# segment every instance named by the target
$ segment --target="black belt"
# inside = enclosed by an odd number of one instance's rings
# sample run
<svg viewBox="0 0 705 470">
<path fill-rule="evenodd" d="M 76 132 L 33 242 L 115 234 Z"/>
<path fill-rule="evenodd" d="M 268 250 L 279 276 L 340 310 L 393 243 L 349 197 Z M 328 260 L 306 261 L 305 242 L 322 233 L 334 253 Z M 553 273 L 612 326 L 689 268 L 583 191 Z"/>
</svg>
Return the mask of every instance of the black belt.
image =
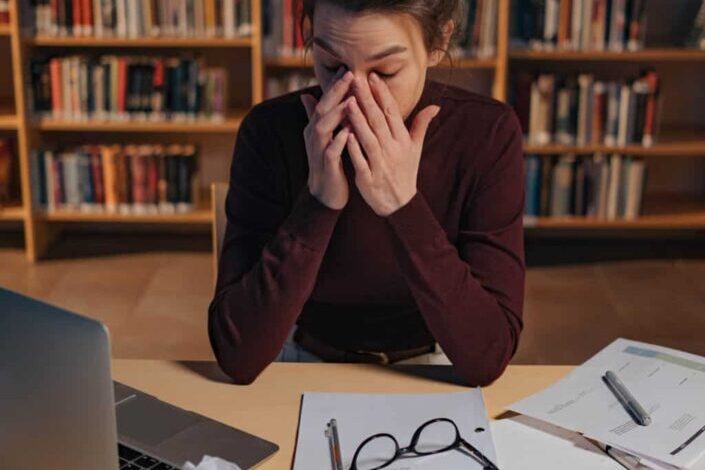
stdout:
<svg viewBox="0 0 705 470">
<path fill-rule="evenodd" d="M 415 357 L 435 351 L 436 347 L 435 343 L 416 348 L 396 351 L 369 351 L 359 350 L 351 351 L 339 349 L 324 342 L 307 332 L 299 326 L 296 330 L 294 336 L 294 341 L 307 350 L 319 357 L 326 362 L 391 364 L 396 362 Z"/>
</svg>

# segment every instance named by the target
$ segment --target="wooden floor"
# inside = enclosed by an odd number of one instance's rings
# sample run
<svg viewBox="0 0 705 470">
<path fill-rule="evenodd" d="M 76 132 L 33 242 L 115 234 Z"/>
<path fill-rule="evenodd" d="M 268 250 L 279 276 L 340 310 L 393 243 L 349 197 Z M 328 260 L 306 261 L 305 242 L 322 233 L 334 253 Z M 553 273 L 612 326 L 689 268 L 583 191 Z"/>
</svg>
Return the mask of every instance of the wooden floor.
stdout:
<svg viewBox="0 0 705 470">
<path fill-rule="evenodd" d="M 555 241 L 528 245 L 529 267 L 526 286 L 525 327 L 514 363 L 567 364 L 581 362 L 615 338 L 621 336 L 670 346 L 705 355 L 705 258 L 701 252 L 703 243 L 695 243 L 696 250 L 684 250 L 682 243 L 635 246 L 603 245 L 590 241 L 571 244 Z M 206 332 L 206 312 L 213 290 L 208 237 L 174 236 L 165 241 L 162 237 L 147 235 L 115 238 L 108 235 L 68 235 L 52 251 L 52 259 L 33 265 L 26 262 L 21 243 L 11 236 L 0 232 L 0 285 L 104 321 L 111 330 L 113 353 L 117 358 L 212 359 Z"/>
</svg>

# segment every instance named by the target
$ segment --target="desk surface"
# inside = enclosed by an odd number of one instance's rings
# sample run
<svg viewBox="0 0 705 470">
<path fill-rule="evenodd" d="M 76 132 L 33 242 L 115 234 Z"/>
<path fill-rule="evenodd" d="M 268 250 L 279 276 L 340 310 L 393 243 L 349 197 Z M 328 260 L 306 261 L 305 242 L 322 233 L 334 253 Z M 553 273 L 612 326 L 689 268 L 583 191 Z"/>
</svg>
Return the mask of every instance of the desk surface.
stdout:
<svg viewBox="0 0 705 470">
<path fill-rule="evenodd" d="M 198 362 L 175 362 L 144 360 L 113 360 L 113 379 L 158 397 L 173 404 L 212 418 L 277 443 L 281 450 L 259 467 L 263 470 L 290 468 L 294 450 L 301 395 L 304 391 L 333 392 L 403 393 L 425 393 L 463 391 L 465 387 L 424 377 L 422 372 L 431 370 L 447 372 L 448 368 L 411 367 L 408 373 L 372 365 L 352 364 L 325 364 L 273 363 L 251 386 L 230 385 L 214 363 Z M 483 391 L 489 416 L 493 418 L 503 413 L 504 407 L 547 386 L 571 370 L 573 366 L 510 366 L 501 378 Z"/>
</svg>

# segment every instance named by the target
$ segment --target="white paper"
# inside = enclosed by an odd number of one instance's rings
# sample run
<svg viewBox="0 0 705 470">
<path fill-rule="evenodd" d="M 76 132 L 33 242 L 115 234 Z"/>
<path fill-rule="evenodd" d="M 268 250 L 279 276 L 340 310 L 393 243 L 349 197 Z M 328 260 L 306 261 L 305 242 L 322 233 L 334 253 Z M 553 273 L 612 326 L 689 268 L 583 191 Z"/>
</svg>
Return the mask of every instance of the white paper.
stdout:
<svg viewBox="0 0 705 470">
<path fill-rule="evenodd" d="M 493 421 L 491 427 L 499 462 L 499 467 L 503 470 L 521 470 L 532 469 L 553 470 L 625 470 L 622 466 L 581 435 L 530 417 L 520 415 L 511 418 Z"/>
<path fill-rule="evenodd" d="M 571 373 L 548 388 L 510 406 L 513 411 L 540 419 L 570 430 L 578 431 L 591 438 L 658 461 L 681 467 L 692 466 L 705 452 L 705 432 L 698 434 L 701 429 L 705 429 L 705 358 L 667 348 L 622 339 L 618 339 Z M 615 371 L 628 389 L 650 414 L 653 422 L 648 426 L 638 426 L 600 378 L 609 369 Z M 678 452 L 673 452 L 697 434 L 693 441 Z"/>
<path fill-rule="evenodd" d="M 449 418 L 457 424 L 462 437 L 468 441 L 492 461 L 496 463 L 496 455 L 482 395 L 479 388 L 465 392 L 438 394 L 351 394 L 305 393 L 303 397 L 294 466 L 294 470 L 331 469 L 328 441 L 325 435 L 326 424 L 333 418 L 337 420 L 341 451 L 344 468 L 349 468 L 355 451 L 360 443 L 373 434 L 388 433 L 396 438 L 400 447 L 407 447 L 415 430 L 426 421 L 437 418 Z M 435 455 L 400 459 L 384 470 L 421 470 L 441 468 L 445 470 L 483 468 L 474 458 L 456 450 Z"/>
<path fill-rule="evenodd" d="M 206 455 L 202 458 L 201 462 L 197 465 L 193 464 L 188 460 L 182 468 L 182 470 L 241 470 L 240 467 L 230 462 L 224 460 L 220 458 Z"/>
</svg>

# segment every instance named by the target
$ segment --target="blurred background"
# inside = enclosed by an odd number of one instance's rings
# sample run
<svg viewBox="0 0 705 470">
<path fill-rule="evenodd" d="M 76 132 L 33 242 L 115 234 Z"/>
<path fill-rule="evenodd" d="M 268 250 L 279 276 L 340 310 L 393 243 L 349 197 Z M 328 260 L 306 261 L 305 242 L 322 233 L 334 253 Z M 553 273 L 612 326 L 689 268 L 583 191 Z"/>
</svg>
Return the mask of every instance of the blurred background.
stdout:
<svg viewBox="0 0 705 470">
<path fill-rule="evenodd" d="M 212 183 L 226 182 L 239 122 L 251 106 L 263 100 L 315 83 L 308 55 L 304 57 L 295 0 L 0 0 L 0 121 L 0 285 L 104 321 L 111 330 L 114 356 L 122 358 L 212 359 L 206 332 L 207 307 L 214 291 Z M 578 364 L 619 336 L 705 354 L 705 106 L 705 0 L 466 0 L 462 32 L 448 59 L 428 76 L 506 101 L 515 107 L 525 132 L 527 289 L 524 315 L 525 327 L 514 363 Z"/>
</svg>

